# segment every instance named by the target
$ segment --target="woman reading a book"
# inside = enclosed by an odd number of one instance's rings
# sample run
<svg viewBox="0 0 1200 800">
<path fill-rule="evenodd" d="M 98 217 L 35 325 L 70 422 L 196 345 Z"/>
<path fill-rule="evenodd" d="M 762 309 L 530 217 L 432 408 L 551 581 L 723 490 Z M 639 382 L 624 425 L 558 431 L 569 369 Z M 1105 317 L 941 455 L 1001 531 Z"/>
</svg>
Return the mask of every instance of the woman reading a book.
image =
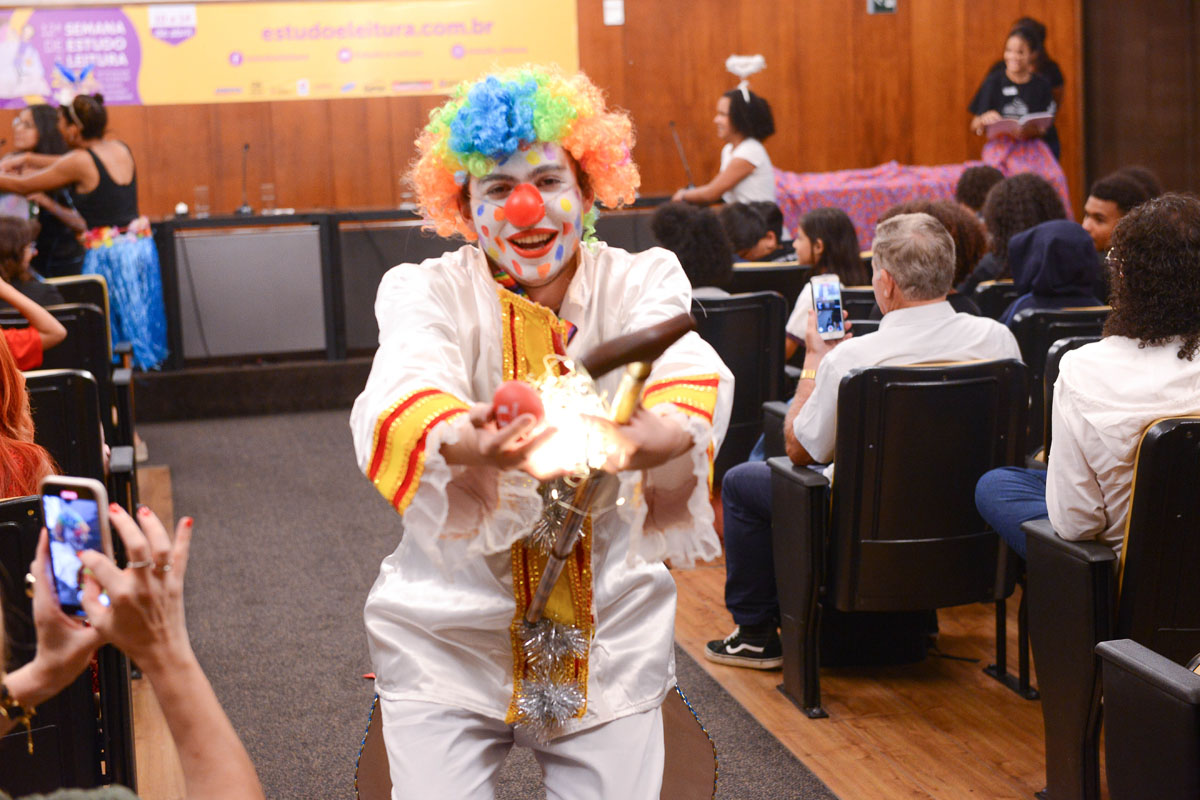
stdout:
<svg viewBox="0 0 1200 800">
<path fill-rule="evenodd" d="M 991 72 L 986 77 L 969 105 L 969 111 L 974 115 L 971 122 L 971 130 L 978 135 L 1011 135 L 1020 139 L 1037 139 L 1044 134 L 1052 121 L 1056 107 L 1050 82 L 1035 72 L 1035 59 L 1042 45 L 1028 29 L 1017 27 L 1007 37 L 1004 52 L 1004 69 Z M 1016 120 L 1021 124 L 1014 130 L 1000 131 L 1002 120 Z"/>
</svg>

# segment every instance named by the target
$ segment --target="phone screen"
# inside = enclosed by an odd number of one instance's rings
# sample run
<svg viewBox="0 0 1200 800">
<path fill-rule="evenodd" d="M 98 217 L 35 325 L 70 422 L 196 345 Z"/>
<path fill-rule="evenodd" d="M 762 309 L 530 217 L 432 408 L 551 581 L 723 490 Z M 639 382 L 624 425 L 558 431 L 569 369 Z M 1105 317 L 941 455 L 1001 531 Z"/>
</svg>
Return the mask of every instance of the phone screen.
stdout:
<svg viewBox="0 0 1200 800">
<path fill-rule="evenodd" d="M 844 333 L 840 284 L 834 281 L 827 282 L 813 280 L 814 306 L 817 316 L 816 324 L 818 334 L 827 339 L 841 337 Z"/>
<path fill-rule="evenodd" d="M 83 616 L 81 572 L 83 565 L 79 557 L 81 551 L 88 549 L 104 552 L 104 547 L 97 500 L 78 490 L 58 486 L 56 494 L 43 494 L 42 499 L 45 525 L 48 531 L 52 570 L 59 603 L 65 613 Z M 101 594 L 101 602 L 107 604 L 108 597 Z"/>
</svg>

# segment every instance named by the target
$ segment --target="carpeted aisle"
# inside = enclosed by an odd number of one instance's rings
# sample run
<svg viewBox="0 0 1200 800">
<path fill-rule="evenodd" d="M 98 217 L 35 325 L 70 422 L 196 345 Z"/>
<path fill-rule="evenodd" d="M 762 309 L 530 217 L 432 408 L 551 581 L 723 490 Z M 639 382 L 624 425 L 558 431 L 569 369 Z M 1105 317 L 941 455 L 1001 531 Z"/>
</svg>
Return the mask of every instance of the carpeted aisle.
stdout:
<svg viewBox="0 0 1200 800">
<path fill-rule="evenodd" d="M 171 466 L 175 514 L 195 516 L 196 526 L 186 590 L 188 622 L 196 652 L 259 771 L 268 797 L 303 800 L 353 798 L 354 765 L 372 697 L 372 683 L 359 677 L 370 669 L 361 616 L 362 605 L 382 558 L 395 547 L 400 531 L 399 519 L 356 468 L 345 411 L 142 425 L 154 463 Z M 804 800 L 834 796 L 684 653 L 677 649 L 679 680 L 718 745 L 720 772 L 718 797 L 745 800 Z M 503 772 L 502 800 L 539 797 L 537 764 L 524 752 L 514 751 Z"/>
</svg>

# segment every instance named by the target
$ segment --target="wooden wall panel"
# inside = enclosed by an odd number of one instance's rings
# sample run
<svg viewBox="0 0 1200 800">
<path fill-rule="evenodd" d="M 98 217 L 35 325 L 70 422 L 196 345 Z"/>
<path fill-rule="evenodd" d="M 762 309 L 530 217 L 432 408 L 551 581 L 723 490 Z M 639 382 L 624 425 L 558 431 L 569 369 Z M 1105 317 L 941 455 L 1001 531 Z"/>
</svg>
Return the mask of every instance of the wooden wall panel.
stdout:
<svg viewBox="0 0 1200 800">
<path fill-rule="evenodd" d="M 723 67 L 731 53 L 763 53 L 769 67 L 751 80 L 753 88 L 772 102 L 779 132 L 766 143 L 776 166 L 795 171 L 818 171 L 872 166 L 891 160 L 916 164 L 952 163 L 978 157 L 982 141 L 968 133 L 966 105 L 988 67 L 1001 56 L 1005 34 L 1015 19 L 1025 13 L 1042 19 L 1049 27 L 1049 49 L 1065 71 L 1067 100 L 1059 116 L 1063 163 L 1078 212 L 1083 178 L 1081 0 L 995 0 L 987 4 L 963 0 L 900 0 L 897 15 L 868 16 L 862 0 L 799 0 L 767 6 L 758 0 L 627 0 L 625 26 L 603 26 L 600 0 L 578 0 L 580 63 L 616 104 L 632 112 L 639 140 L 634 155 L 642 169 L 642 194 L 664 195 L 687 183 L 668 124 L 674 121 L 696 181 L 707 181 L 718 169 L 720 145 L 711 123 L 717 98 L 737 82 Z M 390 207 L 408 198 L 400 177 L 414 156 L 412 142 L 437 98 L 380 98 L 113 109 L 113 131 L 128 140 L 138 158 L 144 210 L 155 215 L 169 214 L 177 200 L 194 201 L 194 186 L 207 184 L 214 212 L 231 212 L 241 201 L 241 146 L 249 141 L 249 200 L 258 208 L 261 183 L 274 183 L 278 205 L 302 209 Z M 13 112 L 0 112 L 5 125 Z"/>
</svg>

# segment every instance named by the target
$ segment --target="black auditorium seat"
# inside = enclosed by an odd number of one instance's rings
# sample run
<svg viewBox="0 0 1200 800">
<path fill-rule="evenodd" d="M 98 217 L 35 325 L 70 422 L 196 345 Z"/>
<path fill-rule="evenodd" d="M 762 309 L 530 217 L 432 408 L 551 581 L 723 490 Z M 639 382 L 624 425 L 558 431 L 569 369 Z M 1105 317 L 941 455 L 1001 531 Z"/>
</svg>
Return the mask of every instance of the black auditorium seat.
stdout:
<svg viewBox="0 0 1200 800">
<path fill-rule="evenodd" d="M 735 377 L 733 406 L 729 426 L 715 463 L 714 480 L 719 481 L 727 469 L 746 460 L 762 429 L 762 404 L 767 401 L 780 399 L 783 390 L 784 368 L 784 329 L 788 309 L 783 297 L 775 292 L 757 292 L 721 298 L 693 300 L 692 311 L 700 335 L 713 346 Z"/>
<path fill-rule="evenodd" d="M 1083 346 L 1100 340 L 1099 334 L 1090 336 L 1073 336 L 1060 339 L 1051 345 L 1046 356 L 1044 378 L 1042 382 L 1042 422 L 1043 437 L 1039 448 L 1026 459 L 1026 466 L 1034 468 L 1045 468 L 1052 437 L 1053 389 L 1058 377 L 1063 356 L 1070 352 Z M 1036 441 L 1028 441 L 1031 446 L 1035 445 Z"/>
<path fill-rule="evenodd" d="M 46 307 L 67 330 L 67 335 L 63 342 L 44 352 L 42 369 L 76 369 L 89 371 L 95 378 L 99 389 L 101 407 L 106 410 L 101 417 L 108 445 L 115 447 L 133 445 L 132 372 L 126 367 L 114 369 L 108 317 L 103 306 L 90 303 L 72 303 Z M 15 310 L 0 312 L 0 327 L 24 327 L 29 323 Z"/>
<path fill-rule="evenodd" d="M 983 315 L 998 320 L 1012 303 L 1019 295 L 1011 279 L 1005 280 L 983 281 L 977 285 L 974 292 L 973 299 Z"/>
<path fill-rule="evenodd" d="M 825 716 L 820 703 L 819 664 L 897 663 L 924 658 L 931 609 L 1008 597 L 1017 578 L 1007 549 L 979 516 L 974 503 L 975 482 L 993 467 L 1018 464 L 1022 455 L 1026 382 L 1024 365 L 1015 360 L 944 365 L 862 368 L 847 375 L 839 387 L 835 460 L 836 480 L 832 483 L 817 470 L 795 466 L 786 456 L 771 458 L 774 556 L 783 641 L 783 691 L 811 717 Z"/>
<path fill-rule="evenodd" d="M 783 262 L 745 262 L 735 264 L 732 278 L 728 288 L 731 293 L 745 293 L 767 291 L 775 291 L 783 296 L 787 304 L 788 313 L 793 308 L 804 285 L 809 279 L 811 267 L 800 265 L 793 260 Z"/>
<path fill-rule="evenodd" d="M 1052 345 L 1060 339 L 1077 336 L 1099 336 L 1106 318 L 1111 310 L 1108 306 L 1056 310 L 1044 309 L 1027 309 L 1020 312 L 1013 318 L 1011 328 L 1020 348 L 1023 360 L 1029 368 L 1030 390 L 1027 441 L 1033 446 L 1043 440 L 1044 410 L 1043 382 L 1047 356 Z"/>
<path fill-rule="evenodd" d="M 92 478 L 106 483 L 98 387 L 91 373 L 80 370 L 35 370 L 25 374 L 35 428 L 35 441 L 46 449 L 54 459 L 62 474 Z M 136 471 L 131 447 L 111 448 L 107 486 L 110 498 L 132 513 L 137 503 Z"/>
<path fill-rule="evenodd" d="M 1067 541 L 1056 534 L 1047 519 L 1026 523 L 1029 626 L 1043 706 L 1047 797 L 1092 800 L 1099 797 L 1098 741 L 1100 729 L 1101 689 L 1099 667 L 1094 651 L 1096 643 L 1117 638 L 1130 638 L 1178 664 L 1200 651 L 1200 593 L 1196 589 L 1193 566 L 1200 561 L 1200 491 L 1200 417 L 1162 419 L 1147 429 L 1139 445 L 1124 544 L 1120 559 L 1108 545 L 1092 541 Z M 1136 796 L 1158 797 L 1151 793 Z"/>
<path fill-rule="evenodd" d="M 1095 651 L 1101 660 L 1104 704 L 1105 756 L 1108 793 L 1111 800 L 1194 800 L 1200 796 L 1200 675 L 1132 640 L 1122 639 L 1099 643 Z"/>
</svg>

